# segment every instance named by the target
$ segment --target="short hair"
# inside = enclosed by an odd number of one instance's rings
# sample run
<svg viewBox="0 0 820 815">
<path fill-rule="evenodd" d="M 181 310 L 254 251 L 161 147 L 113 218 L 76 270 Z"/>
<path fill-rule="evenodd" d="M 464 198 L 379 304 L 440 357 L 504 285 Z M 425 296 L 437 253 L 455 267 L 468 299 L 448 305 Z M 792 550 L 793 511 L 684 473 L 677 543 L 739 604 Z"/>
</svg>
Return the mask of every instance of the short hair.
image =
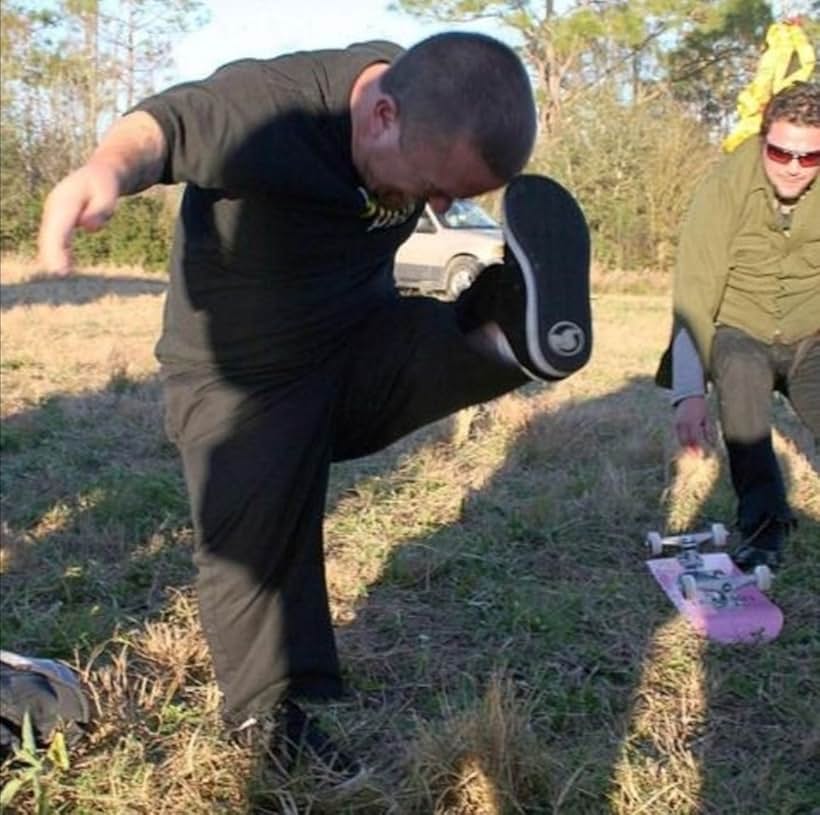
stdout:
<svg viewBox="0 0 820 815">
<path fill-rule="evenodd" d="M 381 77 L 381 89 L 392 97 L 397 106 L 401 123 L 401 144 L 406 145 L 463 137 L 472 144 L 491 172 L 502 180 L 508 180 L 521 171 L 529 158 L 535 139 L 537 120 L 531 83 L 522 62 L 512 49 L 494 38 L 477 33 L 445 32 L 421 41 L 402 54 Z"/>
<path fill-rule="evenodd" d="M 820 84 L 800 81 L 790 85 L 771 97 L 764 110 L 760 131 L 762 136 L 767 135 L 772 125 L 778 121 L 786 121 L 792 124 L 807 127 L 820 127 Z"/>
</svg>

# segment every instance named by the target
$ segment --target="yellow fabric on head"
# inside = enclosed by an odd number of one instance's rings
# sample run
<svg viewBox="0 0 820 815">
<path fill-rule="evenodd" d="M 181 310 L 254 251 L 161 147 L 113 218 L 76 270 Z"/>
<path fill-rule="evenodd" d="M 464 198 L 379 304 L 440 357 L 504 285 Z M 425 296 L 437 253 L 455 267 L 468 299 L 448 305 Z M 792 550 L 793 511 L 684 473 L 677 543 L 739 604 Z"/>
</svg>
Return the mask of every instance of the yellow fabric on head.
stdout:
<svg viewBox="0 0 820 815">
<path fill-rule="evenodd" d="M 809 80 L 815 67 L 815 52 L 803 29 L 797 20 L 771 24 L 766 34 L 765 49 L 761 56 L 755 76 L 749 84 L 738 96 L 737 110 L 739 119 L 738 124 L 721 145 L 724 152 L 730 152 L 749 137 L 759 133 L 764 108 L 771 96 L 795 82 Z"/>
</svg>

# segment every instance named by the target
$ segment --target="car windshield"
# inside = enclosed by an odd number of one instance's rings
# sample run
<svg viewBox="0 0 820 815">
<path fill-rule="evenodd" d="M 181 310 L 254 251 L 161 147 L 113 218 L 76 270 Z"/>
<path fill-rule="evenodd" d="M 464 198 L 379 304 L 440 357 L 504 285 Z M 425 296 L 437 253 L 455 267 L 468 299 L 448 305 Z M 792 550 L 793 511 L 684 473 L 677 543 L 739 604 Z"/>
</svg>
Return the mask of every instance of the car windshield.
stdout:
<svg viewBox="0 0 820 815">
<path fill-rule="evenodd" d="M 473 202 L 468 200 L 455 200 L 444 214 L 439 217 L 445 227 L 456 229 L 480 229 L 491 228 L 496 229 L 500 227 L 483 209 Z"/>
</svg>

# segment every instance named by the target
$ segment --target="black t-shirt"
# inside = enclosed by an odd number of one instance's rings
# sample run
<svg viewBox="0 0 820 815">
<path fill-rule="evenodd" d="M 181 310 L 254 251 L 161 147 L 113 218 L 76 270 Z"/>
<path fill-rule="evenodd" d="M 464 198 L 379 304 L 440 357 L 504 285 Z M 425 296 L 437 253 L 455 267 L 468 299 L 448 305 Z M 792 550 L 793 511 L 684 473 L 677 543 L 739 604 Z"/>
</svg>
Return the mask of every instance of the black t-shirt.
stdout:
<svg viewBox="0 0 820 815">
<path fill-rule="evenodd" d="M 374 205 L 354 167 L 351 154 L 350 92 L 356 78 L 371 63 L 392 61 L 401 51 L 394 43 L 375 41 L 336 50 L 297 53 L 268 60 L 244 60 L 226 65 L 204 81 L 181 84 L 148 99 L 135 108 L 149 113 L 160 123 L 169 149 L 162 183 L 187 182 L 174 239 L 163 331 L 156 352 L 168 373 L 216 366 L 222 375 L 241 378 L 288 376 L 327 357 L 374 304 L 396 295 L 392 275 L 394 251 L 411 233 L 420 210 L 388 212 Z"/>
</svg>

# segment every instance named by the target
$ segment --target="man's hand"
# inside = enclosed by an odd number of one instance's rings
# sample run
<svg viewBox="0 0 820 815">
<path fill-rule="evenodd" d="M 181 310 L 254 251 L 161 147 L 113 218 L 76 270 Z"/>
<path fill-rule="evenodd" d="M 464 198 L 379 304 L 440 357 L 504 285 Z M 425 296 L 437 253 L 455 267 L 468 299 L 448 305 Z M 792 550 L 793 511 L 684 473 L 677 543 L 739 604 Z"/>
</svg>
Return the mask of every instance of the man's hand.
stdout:
<svg viewBox="0 0 820 815">
<path fill-rule="evenodd" d="M 118 178 L 114 169 L 101 162 L 92 161 L 67 176 L 55 186 L 46 199 L 38 236 L 38 266 L 42 271 L 66 276 L 72 269 L 71 247 L 73 232 L 78 227 L 90 231 L 95 231 L 103 227 L 113 215 L 120 192 Z"/>
<path fill-rule="evenodd" d="M 701 452 L 714 443 L 714 433 L 708 415 L 705 397 L 701 396 L 694 396 L 683 399 L 676 407 L 674 414 L 674 425 L 678 440 L 681 446 L 695 452 Z"/>
<path fill-rule="evenodd" d="M 114 123 L 87 163 L 58 183 L 46 198 L 38 240 L 38 260 L 42 271 L 64 275 L 71 271 L 71 245 L 73 232 L 77 228 L 93 231 L 102 228 L 113 215 L 119 196 L 129 195 L 146 189 L 159 181 L 165 161 L 166 147 L 164 134 L 158 122 L 147 112 L 137 111 L 125 116 Z"/>
</svg>

